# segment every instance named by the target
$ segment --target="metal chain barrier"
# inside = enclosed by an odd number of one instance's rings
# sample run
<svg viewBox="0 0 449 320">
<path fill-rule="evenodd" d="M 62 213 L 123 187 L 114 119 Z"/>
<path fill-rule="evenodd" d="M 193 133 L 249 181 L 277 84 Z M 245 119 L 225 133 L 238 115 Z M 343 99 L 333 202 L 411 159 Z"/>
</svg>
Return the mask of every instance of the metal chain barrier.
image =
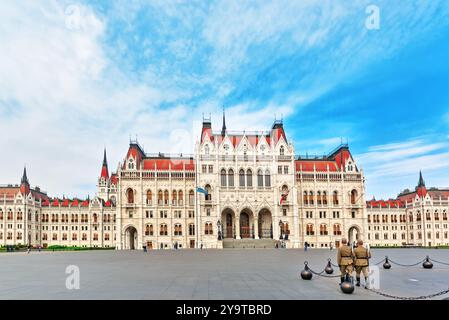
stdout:
<svg viewBox="0 0 449 320">
<path fill-rule="evenodd" d="M 422 259 L 422 260 L 414 264 L 401 264 L 394 261 L 389 258 L 388 257 L 389 262 L 390 262 L 399 266 L 405 267 L 409 267 L 416 266 L 424 262 L 427 259 Z"/>
<path fill-rule="evenodd" d="M 339 275 L 324 275 L 325 270 L 323 268 L 323 271 L 319 272 L 319 273 L 313 270 L 309 267 L 307 268 L 314 274 L 318 276 L 324 277 L 327 278 L 336 278 L 341 276 Z"/>
<path fill-rule="evenodd" d="M 365 289 L 369 290 L 369 291 L 382 296 L 385 297 L 393 299 L 402 300 L 420 300 L 429 299 L 449 293 L 449 289 L 444 290 L 436 293 L 414 297 L 405 297 L 392 295 L 368 288 L 365 285 Z"/>
<path fill-rule="evenodd" d="M 429 258 L 430 261 L 441 264 L 445 265 L 449 265 L 449 263 L 439 261 L 432 259 Z"/>
</svg>

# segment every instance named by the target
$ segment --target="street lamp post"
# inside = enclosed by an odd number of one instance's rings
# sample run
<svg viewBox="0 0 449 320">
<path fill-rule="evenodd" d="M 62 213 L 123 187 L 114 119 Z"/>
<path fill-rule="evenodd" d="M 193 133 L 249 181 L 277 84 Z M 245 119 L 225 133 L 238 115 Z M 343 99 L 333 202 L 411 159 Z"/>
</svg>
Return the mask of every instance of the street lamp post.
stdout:
<svg viewBox="0 0 449 320">
<path fill-rule="evenodd" d="M 278 239 L 283 240 L 283 233 L 282 226 L 283 228 L 283 223 L 280 219 L 279 223 L 280 231 L 280 238 Z"/>
<path fill-rule="evenodd" d="M 218 235 L 218 240 L 221 241 L 222 239 L 221 227 L 222 225 L 220 220 L 217 221 Z"/>
</svg>

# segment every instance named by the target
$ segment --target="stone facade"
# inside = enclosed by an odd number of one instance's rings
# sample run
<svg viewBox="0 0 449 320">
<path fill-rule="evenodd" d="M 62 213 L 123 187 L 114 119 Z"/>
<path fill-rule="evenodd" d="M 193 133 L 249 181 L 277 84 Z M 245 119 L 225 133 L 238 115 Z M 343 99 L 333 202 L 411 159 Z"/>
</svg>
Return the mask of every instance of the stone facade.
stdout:
<svg viewBox="0 0 449 320">
<path fill-rule="evenodd" d="M 224 248 L 229 241 L 273 245 L 280 242 L 288 248 L 301 248 L 307 243 L 312 247 L 325 248 L 339 245 L 342 238 L 348 238 L 351 243 L 360 237 L 373 245 L 397 245 L 412 244 L 426 246 L 447 244 L 447 216 L 449 191 L 425 188 L 422 178 L 415 192 L 405 192 L 395 200 L 365 202 L 365 182 L 363 171 L 358 167 L 347 146 L 343 144 L 325 156 L 297 156 L 292 143 L 287 140 L 282 121 L 275 121 L 271 129 L 265 132 L 228 132 L 224 117 L 221 131 L 213 131 L 211 120 L 204 119 L 201 133 L 192 155 L 146 154 L 137 141 L 131 141 L 125 159 L 119 163 L 117 172 L 110 175 L 105 152 L 97 187 L 97 195 L 92 199 L 53 199 L 37 188 L 31 188 L 25 170 L 20 185 L 0 186 L 0 245 L 14 244 L 83 246 L 90 247 L 114 247 L 118 249 L 140 249 L 144 246 L 150 249 L 181 248 Z"/>
</svg>

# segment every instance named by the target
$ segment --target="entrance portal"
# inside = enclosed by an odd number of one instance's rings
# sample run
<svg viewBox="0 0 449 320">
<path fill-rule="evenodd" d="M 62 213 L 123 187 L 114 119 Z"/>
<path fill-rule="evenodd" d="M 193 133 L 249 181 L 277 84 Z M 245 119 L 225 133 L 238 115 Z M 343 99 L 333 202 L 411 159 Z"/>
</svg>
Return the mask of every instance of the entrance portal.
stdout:
<svg viewBox="0 0 449 320">
<path fill-rule="evenodd" d="M 272 216 L 270 211 L 266 209 L 264 209 L 259 212 L 258 226 L 259 238 L 273 238 L 272 220 Z"/>
<path fill-rule="evenodd" d="M 348 244 L 350 245 L 354 245 L 355 242 L 360 239 L 361 234 L 360 232 L 360 228 L 357 226 L 353 226 L 349 228 L 348 235 Z"/>
<path fill-rule="evenodd" d="M 240 216 L 240 232 L 241 238 L 249 238 L 251 237 L 250 226 L 249 216 L 248 213 L 244 212 L 242 212 Z"/>
<path fill-rule="evenodd" d="M 125 231 L 124 244 L 124 248 L 129 250 L 133 250 L 137 249 L 137 231 L 135 227 L 131 226 L 129 226 Z"/>
</svg>

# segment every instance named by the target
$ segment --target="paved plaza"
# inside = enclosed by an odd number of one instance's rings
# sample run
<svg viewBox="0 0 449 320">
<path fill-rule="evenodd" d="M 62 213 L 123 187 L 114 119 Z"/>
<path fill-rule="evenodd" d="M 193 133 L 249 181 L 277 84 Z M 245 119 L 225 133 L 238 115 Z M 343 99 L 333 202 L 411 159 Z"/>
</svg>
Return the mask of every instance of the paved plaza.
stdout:
<svg viewBox="0 0 449 320">
<path fill-rule="evenodd" d="M 303 262 L 307 260 L 312 269 L 319 272 L 323 270 L 329 257 L 335 263 L 336 251 L 315 249 L 307 251 L 288 249 L 250 249 L 196 250 L 156 250 L 145 253 L 141 251 L 100 251 L 9 253 L 0 253 L 0 299 L 219 299 L 269 299 L 383 299 L 383 297 L 358 287 L 352 295 L 346 295 L 341 292 L 337 283 L 339 279 L 314 276 L 311 281 L 305 281 L 300 278 L 300 272 L 304 266 Z M 430 294 L 449 288 L 449 266 L 434 263 L 434 269 L 426 270 L 420 265 L 412 267 L 400 267 L 393 264 L 390 270 L 380 269 L 380 288 L 382 292 L 402 296 L 417 296 Z M 396 262 L 411 264 L 423 259 L 427 255 L 436 260 L 449 262 L 449 250 L 439 249 L 378 249 L 373 251 L 372 263 L 378 262 L 386 255 Z M 67 265 L 77 265 L 80 271 L 80 290 L 70 290 L 66 289 L 66 269 Z M 434 299 L 441 299 L 449 296 L 445 295 Z"/>
</svg>

